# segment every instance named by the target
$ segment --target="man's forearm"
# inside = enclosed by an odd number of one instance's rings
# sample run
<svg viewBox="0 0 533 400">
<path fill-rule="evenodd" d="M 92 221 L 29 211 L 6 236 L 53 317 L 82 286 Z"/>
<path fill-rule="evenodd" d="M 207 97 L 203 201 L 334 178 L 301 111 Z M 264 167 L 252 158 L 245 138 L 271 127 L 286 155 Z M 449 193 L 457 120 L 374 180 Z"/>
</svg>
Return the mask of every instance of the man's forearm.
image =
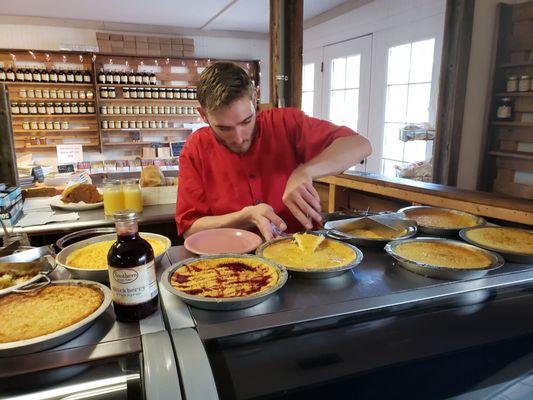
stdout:
<svg viewBox="0 0 533 400">
<path fill-rule="evenodd" d="M 197 219 L 182 236 L 187 237 L 194 233 L 207 229 L 226 228 L 248 228 L 251 226 L 246 213 L 246 208 L 235 212 L 217 216 L 207 216 Z"/>
<path fill-rule="evenodd" d="M 352 166 L 357 164 L 367 157 L 373 152 L 369 141 L 363 135 L 356 135 L 337 138 L 327 148 L 314 158 L 301 166 L 313 180 L 319 178 L 340 173 Z"/>
</svg>

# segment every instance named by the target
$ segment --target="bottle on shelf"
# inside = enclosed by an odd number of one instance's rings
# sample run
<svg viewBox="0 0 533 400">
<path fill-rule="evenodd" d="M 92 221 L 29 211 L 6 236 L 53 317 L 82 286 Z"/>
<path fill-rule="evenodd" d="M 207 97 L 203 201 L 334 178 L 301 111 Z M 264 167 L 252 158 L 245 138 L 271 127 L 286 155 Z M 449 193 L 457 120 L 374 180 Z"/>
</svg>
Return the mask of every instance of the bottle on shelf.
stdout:
<svg viewBox="0 0 533 400">
<path fill-rule="evenodd" d="M 0 66 L 0 81 L 6 81 L 6 72 L 3 66 Z"/>
<path fill-rule="evenodd" d="M 108 71 L 107 73 L 106 71 L 106 84 L 113 84 L 113 73 L 112 71 Z"/>
<path fill-rule="evenodd" d="M 89 70 L 85 70 L 83 73 L 83 82 L 86 83 L 90 83 L 92 82 L 92 78 L 91 74 Z"/>
<path fill-rule="evenodd" d="M 120 78 L 120 83 L 123 84 L 127 84 L 128 82 L 128 76 L 126 72 L 124 70 L 122 73 L 121 71 Z"/>
<path fill-rule="evenodd" d="M 50 80 L 50 82 L 57 83 L 58 81 L 58 75 L 56 70 L 54 69 L 56 68 L 52 68 L 49 74 Z"/>
<path fill-rule="evenodd" d="M 156 85 L 157 83 L 157 78 L 155 73 L 151 73 L 149 79 L 151 85 Z"/>
<path fill-rule="evenodd" d="M 66 75 L 66 79 L 67 83 L 75 83 L 75 78 L 74 71 L 72 70 L 67 70 Z"/>
<path fill-rule="evenodd" d="M 121 82 L 121 74 L 118 70 L 113 73 L 113 83 L 116 84 L 120 84 Z"/>
<path fill-rule="evenodd" d="M 513 106 L 511 98 L 505 97 L 504 98 L 500 98 L 499 101 L 496 113 L 496 119 L 500 121 L 507 121 L 512 120 L 513 112 Z"/>
<path fill-rule="evenodd" d="M 13 67 L 9 67 L 6 71 L 6 81 L 15 82 L 16 78 L 15 73 L 12 68 Z"/>
<path fill-rule="evenodd" d="M 153 250 L 150 244 L 139 235 L 137 215 L 134 211 L 124 210 L 113 214 L 117 233 L 117 240 L 110 248 L 107 259 L 109 267 L 108 272 L 115 313 L 118 321 L 131 322 L 139 321 L 157 311 L 159 298 L 155 269 L 155 260 Z"/>
<path fill-rule="evenodd" d="M 143 73 L 142 76 L 142 84 L 147 85 L 151 84 L 150 83 L 150 74 L 148 73 Z"/>
<path fill-rule="evenodd" d="M 64 70 L 61 69 L 58 73 L 58 82 L 61 83 L 66 83 L 67 81 L 67 76 Z"/>
<path fill-rule="evenodd" d="M 41 82 L 41 77 L 40 70 L 35 68 L 35 69 L 32 70 L 32 76 L 33 82 Z"/>
<path fill-rule="evenodd" d="M 75 73 L 74 77 L 75 83 L 83 83 L 84 77 L 83 79 L 83 74 L 81 70 L 77 70 Z"/>
<path fill-rule="evenodd" d="M 20 82 L 24 82 L 24 71 L 22 67 L 18 67 L 16 71 L 16 81 Z M 4 79 L 0 79 L 1 80 L 5 80 L 5 77 Z"/>
<path fill-rule="evenodd" d="M 128 84 L 135 84 L 135 74 L 133 70 L 131 70 L 128 74 Z"/>
<path fill-rule="evenodd" d="M 32 82 L 33 80 L 33 75 L 31 70 L 27 67 L 24 70 L 24 81 L 27 82 Z"/>
<path fill-rule="evenodd" d="M 50 80 L 50 75 L 47 69 L 42 69 L 41 72 L 41 81 L 44 82 L 49 82 Z"/>
<path fill-rule="evenodd" d="M 103 69 L 104 68 L 101 68 L 98 74 L 98 83 L 101 84 L 105 84 L 106 82 L 106 75 Z"/>
<path fill-rule="evenodd" d="M 138 71 L 137 73 L 136 71 L 135 78 L 135 83 L 138 84 L 142 84 L 143 80 L 142 73 Z"/>
</svg>

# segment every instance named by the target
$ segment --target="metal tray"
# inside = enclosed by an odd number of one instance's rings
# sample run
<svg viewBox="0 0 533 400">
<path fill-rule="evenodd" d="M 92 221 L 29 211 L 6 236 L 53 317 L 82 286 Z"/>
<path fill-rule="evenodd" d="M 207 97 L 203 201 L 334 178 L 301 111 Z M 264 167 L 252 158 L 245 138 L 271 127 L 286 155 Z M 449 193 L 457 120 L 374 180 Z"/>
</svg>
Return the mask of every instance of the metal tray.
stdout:
<svg viewBox="0 0 533 400">
<path fill-rule="evenodd" d="M 316 269 L 317 268 L 299 269 L 293 268 L 289 266 L 284 266 L 291 274 L 297 277 L 315 279 L 327 278 L 336 276 L 356 267 L 363 259 L 363 253 L 356 247 L 348 243 L 333 239 L 325 239 L 336 241 L 343 245 L 348 247 L 356 253 L 356 257 L 354 261 L 348 264 L 332 268 L 328 268 Z M 285 241 L 293 241 L 293 235 L 286 237 L 279 237 L 264 243 L 256 250 L 256 254 L 264 258 L 263 253 L 265 248 L 274 243 Z M 307 232 L 315 235 L 318 233 L 311 232 Z"/>
<path fill-rule="evenodd" d="M 107 310 L 111 302 L 111 291 L 105 286 L 96 282 L 77 280 L 63 280 L 50 283 L 52 285 L 75 285 L 91 287 L 100 291 L 103 295 L 103 301 L 99 308 L 79 322 L 49 334 L 29 339 L 6 343 L 0 343 L 0 357 L 33 353 L 39 351 L 53 347 L 68 341 L 77 336 L 89 328 L 94 321 L 103 313 Z"/>
<path fill-rule="evenodd" d="M 171 277 L 175 271 L 187 264 L 202 259 L 233 258 L 248 258 L 257 259 L 257 256 L 248 254 L 229 254 L 207 255 L 185 259 L 173 265 L 164 271 L 161 277 L 161 281 L 164 287 L 171 293 L 175 295 L 189 305 L 199 308 L 211 310 L 236 310 L 251 307 L 265 301 L 284 285 L 287 280 L 288 276 L 286 269 L 278 264 L 266 259 L 260 260 L 274 267 L 277 269 L 279 276 L 278 282 L 271 288 L 267 291 L 244 297 L 219 299 L 190 295 L 175 289 L 171 284 Z"/>
<path fill-rule="evenodd" d="M 476 222 L 476 226 L 486 225 L 485 219 L 476 215 L 461 211 L 442 207 L 424 206 L 411 206 L 399 209 L 398 212 L 402 212 L 406 214 L 407 218 L 409 218 L 407 212 L 411 210 L 422 209 L 439 209 L 453 212 L 455 214 L 467 216 L 473 218 Z M 418 232 L 430 235 L 441 236 L 456 236 L 462 228 L 441 228 L 437 227 L 425 226 L 418 224 Z"/>
<path fill-rule="evenodd" d="M 70 233 L 58 239 L 55 244 L 58 249 L 62 250 L 68 246 L 77 242 L 95 237 L 100 235 L 116 233 L 116 229 L 113 227 L 100 227 L 98 228 L 94 228 L 86 229 Z"/>
<path fill-rule="evenodd" d="M 103 241 L 116 240 L 116 233 L 108 234 L 97 236 L 74 243 L 61 250 L 57 256 L 56 259 L 57 264 L 67 269 L 74 278 L 91 280 L 104 283 L 109 282 L 108 269 L 81 269 L 72 267 L 66 264 L 66 261 L 69 255 L 76 250 L 91 244 Z M 165 250 L 154 259 L 158 263 L 171 245 L 171 241 L 165 236 L 157 234 L 145 232 L 140 232 L 141 235 L 145 237 L 150 237 L 161 241 L 165 243 Z"/>
<path fill-rule="evenodd" d="M 467 237 L 467 232 L 472 230 L 481 228 L 481 227 L 464 228 L 459 232 L 459 236 L 464 240 L 469 243 L 475 246 L 491 251 L 495 252 L 503 256 L 506 261 L 516 263 L 533 264 L 533 254 L 521 253 L 516 252 L 506 251 L 479 243 Z M 494 229 L 501 228 L 498 226 L 485 226 L 482 228 L 488 229 Z"/>
<path fill-rule="evenodd" d="M 391 239 L 384 239 L 366 238 L 354 236 L 348 233 L 344 232 L 343 227 L 360 218 L 351 218 L 347 219 L 327 222 L 324 226 L 326 230 L 326 236 L 332 239 L 340 240 L 358 246 L 356 245 L 371 247 L 382 247 L 387 243 L 391 241 Z M 373 218 L 378 221 L 383 220 L 388 225 L 398 229 L 407 231 L 405 234 L 394 239 L 394 240 L 398 240 L 410 238 L 416 235 L 417 231 L 417 225 L 415 221 L 405 219 L 390 217 L 386 215 L 374 216 Z"/>
<path fill-rule="evenodd" d="M 490 271 L 494 270 L 504 265 L 504 260 L 500 255 L 459 241 L 441 238 L 431 238 L 423 237 L 404 240 L 398 240 L 390 242 L 385 246 L 385 251 L 392 257 L 397 260 L 399 265 L 412 272 L 428 277 L 440 279 L 451 280 L 472 279 L 481 277 L 485 275 Z M 409 242 L 437 242 L 448 243 L 482 252 L 492 260 L 491 265 L 485 268 L 469 269 L 462 269 L 450 268 L 415 262 L 405 258 L 395 252 L 396 246 Z"/>
</svg>

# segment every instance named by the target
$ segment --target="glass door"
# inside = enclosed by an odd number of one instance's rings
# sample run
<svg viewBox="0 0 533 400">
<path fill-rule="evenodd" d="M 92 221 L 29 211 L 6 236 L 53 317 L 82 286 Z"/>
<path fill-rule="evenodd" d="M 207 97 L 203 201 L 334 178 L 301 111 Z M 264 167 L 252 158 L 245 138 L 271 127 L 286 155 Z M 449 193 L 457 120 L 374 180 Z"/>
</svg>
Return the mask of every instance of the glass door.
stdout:
<svg viewBox="0 0 533 400">
<path fill-rule="evenodd" d="M 368 137 L 368 121 L 370 89 L 371 54 L 372 36 L 367 36 L 324 47 L 323 64 L 323 86 L 322 117 L 338 125 L 344 125 L 363 135 Z M 352 167 L 353 170 L 365 171 L 366 163 Z"/>
</svg>

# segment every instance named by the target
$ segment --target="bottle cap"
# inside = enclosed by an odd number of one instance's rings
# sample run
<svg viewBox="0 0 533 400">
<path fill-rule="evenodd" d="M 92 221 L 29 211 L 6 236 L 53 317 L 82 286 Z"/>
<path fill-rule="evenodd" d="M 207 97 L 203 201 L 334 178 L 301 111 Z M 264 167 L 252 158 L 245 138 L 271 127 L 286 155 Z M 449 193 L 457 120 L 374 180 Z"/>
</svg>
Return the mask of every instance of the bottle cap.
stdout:
<svg viewBox="0 0 533 400">
<path fill-rule="evenodd" d="M 113 214 L 114 221 L 128 221 L 137 219 L 137 213 L 133 210 L 125 209 L 127 210 L 124 210 L 118 211 Z"/>
</svg>

